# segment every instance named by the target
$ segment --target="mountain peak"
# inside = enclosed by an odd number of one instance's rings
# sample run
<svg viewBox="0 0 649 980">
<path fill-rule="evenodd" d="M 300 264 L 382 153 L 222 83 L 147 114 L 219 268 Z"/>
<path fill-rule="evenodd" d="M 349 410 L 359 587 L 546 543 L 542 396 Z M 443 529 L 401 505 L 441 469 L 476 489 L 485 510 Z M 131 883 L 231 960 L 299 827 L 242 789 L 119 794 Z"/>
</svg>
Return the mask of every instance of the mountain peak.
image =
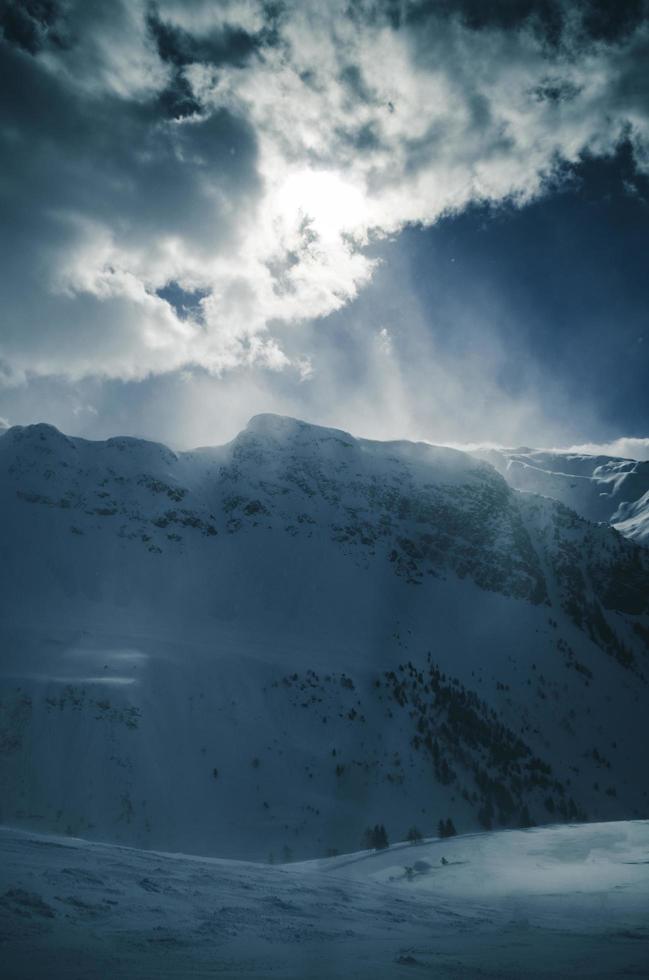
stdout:
<svg viewBox="0 0 649 980">
<path fill-rule="evenodd" d="M 50 438 L 67 438 L 57 427 L 49 423 L 43 422 L 39 422 L 26 425 L 17 425 L 11 426 L 6 429 L 6 433 L 13 433 L 15 436 L 19 435 L 23 438 L 37 438 L 43 440 Z"/>
<path fill-rule="evenodd" d="M 39 422 L 23 426 L 15 425 L 0 431 L 0 436 L 7 440 L 5 445 L 18 444 L 31 447 L 39 452 L 45 452 L 50 453 L 62 448 L 74 450 L 76 448 L 73 440 L 51 424 L 43 422 Z"/>
<path fill-rule="evenodd" d="M 355 441 L 353 436 L 342 430 L 313 423 L 287 416 L 271 413 L 262 413 L 254 416 L 250 419 L 244 431 L 259 435 L 270 436 L 275 438 L 305 436 L 315 439 L 332 436 L 350 441 Z"/>
</svg>

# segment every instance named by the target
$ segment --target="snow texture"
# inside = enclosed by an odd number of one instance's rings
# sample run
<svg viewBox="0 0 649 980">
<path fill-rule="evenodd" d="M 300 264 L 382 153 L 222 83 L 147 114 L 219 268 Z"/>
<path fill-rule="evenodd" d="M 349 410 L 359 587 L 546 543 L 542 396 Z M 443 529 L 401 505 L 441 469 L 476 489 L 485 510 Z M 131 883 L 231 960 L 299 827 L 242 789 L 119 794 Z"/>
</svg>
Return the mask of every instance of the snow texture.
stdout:
<svg viewBox="0 0 649 980">
<path fill-rule="evenodd" d="M 473 454 L 492 463 L 505 477 L 510 485 L 518 489 L 544 495 L 560 501 L 591 521 L 609 523 L 627 537 L 644 544 L 649 543 L 649 461 L 563 452 L 540 451 L 524 448 L 513 450 L 483 450 Z"/>
<path fill-rule="evenodd" d="M 327 980 L 333 977 L 366 978 L 528 978 L 649 976 L 649 823 L 621 822 L 472 835 L 279 867 L 149 851 L 0 829 L 0 944 L 3 980 L 132 978 L 240 977 Z"/>
</svg>

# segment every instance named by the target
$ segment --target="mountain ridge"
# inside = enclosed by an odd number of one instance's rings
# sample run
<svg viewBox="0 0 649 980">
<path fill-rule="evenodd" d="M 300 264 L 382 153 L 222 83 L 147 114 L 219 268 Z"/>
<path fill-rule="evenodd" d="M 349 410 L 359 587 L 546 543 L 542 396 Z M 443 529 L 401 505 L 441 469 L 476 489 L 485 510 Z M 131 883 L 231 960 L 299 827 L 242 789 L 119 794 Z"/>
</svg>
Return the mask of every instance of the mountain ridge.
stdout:
<svg viewBox="0 0 649 980">
<path fill-rule="evenodd" d="M 649 544 L 649 462 L 619 457 L 522 448 L 514 450 L 502 449 L 471 450 L 474 455 L 492 464 L 515 489 L 542 494 L 561 501 L 591 521 L 608 523 L 627 537 L 642 544 Z"/>
</svg>

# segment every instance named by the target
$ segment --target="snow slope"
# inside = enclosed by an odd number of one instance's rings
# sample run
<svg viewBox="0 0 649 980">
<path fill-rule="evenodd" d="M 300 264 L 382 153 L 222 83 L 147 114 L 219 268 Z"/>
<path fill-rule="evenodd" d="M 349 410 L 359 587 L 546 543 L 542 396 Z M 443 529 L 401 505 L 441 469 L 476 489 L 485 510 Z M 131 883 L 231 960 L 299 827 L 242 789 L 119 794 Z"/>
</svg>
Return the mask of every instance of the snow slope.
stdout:
<svg viewBox="0 0 649 980">
<path fill-rule="evenodd" d="M 544 495 L 560 501 L 591 521 L 605 521 L 617 528 L 624 535 L 640 543 L 649 544 L 649 462 L 614 457 L 534 450 L 525 448 L 510 450 L 480 450 L 475 455 L 490 462 L 505 477 L 509 484 L 517 489 Z"/>
<path fill-rule="evenodd" d="M 328 980 L 332 977 L 376 978 L 435 977 L 529 978 L 649 976 L 649 823 L 619 822 L 473 835 L 296 865 L 268 866 L 140 850 L 0 829 L 0 945 L 4 980 L 123 977 L 274 977 Z"/>
<path fill-rule="evenodd" d="M 355 848 L 367 824 L 383 823 L 396 840 L 415 822 L 428 834 L 449 816 L 460 831 L 587 817 L 597 820 L 646 816 L 649 788 L 643 753 L 647 735 L 649 628 L 649 561 L 646 551 L 605 526 L 592 525 L 558 502 L 513 490 L 490 465 L 453 450 L 408 443 L 377 443 L 277 416 L 258 416 L 227 446 L 177 454 L 158 444 L 123 437 L 95 443 L 67 437 L 49 426 L 15 427 L 0 437 L 0 822 L 134 845 L 234 857 L 308 856 Z"/>
</svg>

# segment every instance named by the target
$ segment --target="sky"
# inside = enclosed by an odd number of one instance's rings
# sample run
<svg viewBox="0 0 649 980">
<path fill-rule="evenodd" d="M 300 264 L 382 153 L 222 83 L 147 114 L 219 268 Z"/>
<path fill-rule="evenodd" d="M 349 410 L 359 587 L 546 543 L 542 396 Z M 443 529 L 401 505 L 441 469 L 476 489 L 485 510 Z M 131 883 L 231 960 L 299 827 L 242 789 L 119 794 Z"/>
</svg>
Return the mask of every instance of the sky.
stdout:
<svg viewBox="0 0 649 980">
<path fill-rule="evenodd" d="M 258 412 L 279 412 L 375 438 L 408 438 L 455 444 L 609 447 L 608 451 L 649 458 L 649 2 L 642 0 L 147 0 L 0 0 L 0 208 L 0 425 L 48 421 L 69 433 L 98 439 L 119 433 L 158 439 L 180 448 L 224 442 Z"/>
</svg>

